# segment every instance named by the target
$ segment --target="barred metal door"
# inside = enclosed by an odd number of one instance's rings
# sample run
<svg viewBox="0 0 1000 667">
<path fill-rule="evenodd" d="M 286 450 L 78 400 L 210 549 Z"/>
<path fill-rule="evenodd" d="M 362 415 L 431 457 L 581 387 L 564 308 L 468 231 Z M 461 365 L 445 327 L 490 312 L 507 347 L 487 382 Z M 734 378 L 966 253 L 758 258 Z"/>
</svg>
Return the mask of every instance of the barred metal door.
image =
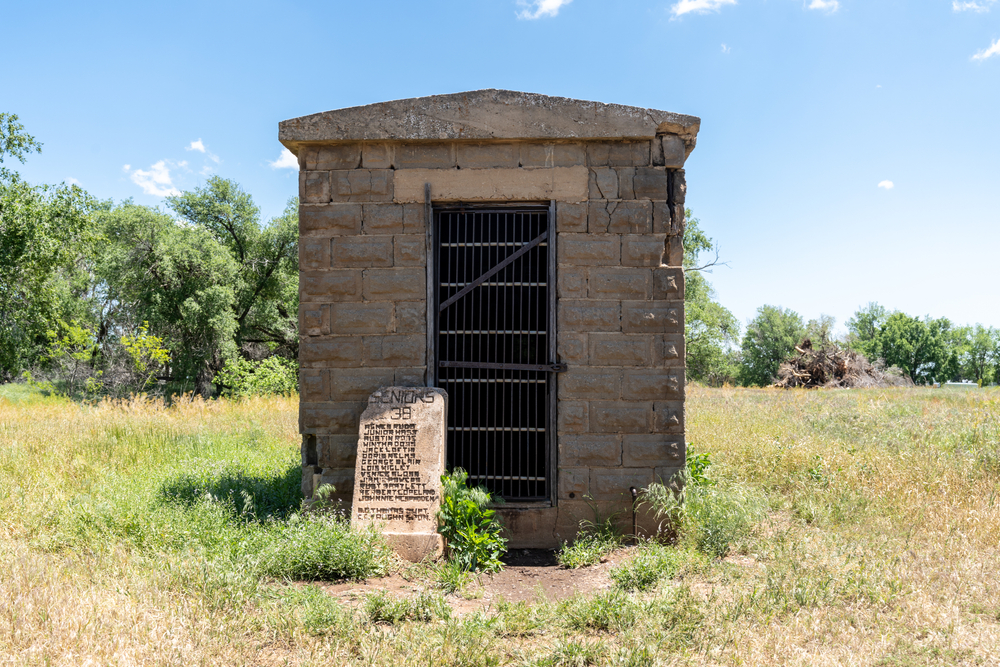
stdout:
<svg viewBox="0 0 1000 667">
<path fill-rule="evenodd" d="M 552 495 L 551 441 L 554 393 L 550 377 L 562 367 L 554 363 L 553 258 L 549 228 L 552 215 L 547 207 L 469 208 L 435 210 L 438 290 L 437 384 L 449 392 L 447 460 L 449 467 L 460 467 L 469 472 L 471 483 L 483 485 L 508 501 L 547 501 Z"/>
</svg>

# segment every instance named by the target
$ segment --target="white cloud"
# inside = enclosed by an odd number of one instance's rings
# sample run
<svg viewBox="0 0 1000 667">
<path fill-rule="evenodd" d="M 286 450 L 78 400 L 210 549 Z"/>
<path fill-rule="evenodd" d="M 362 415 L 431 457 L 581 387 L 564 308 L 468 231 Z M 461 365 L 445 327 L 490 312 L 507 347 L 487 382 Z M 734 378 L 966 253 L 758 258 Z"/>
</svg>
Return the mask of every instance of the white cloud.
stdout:
<svg viewBox="0 0 1000 667">
<path fill-rule="evenodd" d="M 518 0 L 517 5 L 526 8 L 517 13 L 517 18 L 531 20 L 545 16 L 549 16 L 553 17 L 557 15 L 561 7 L 570 3 L 573 0 Z"/>
<path fill-rule="evenodd" d="M 681 0 L 673 5 L 670 10 L 675 17 L 678 17 L 688 13 L 706 13 L 719 10 L 723 6 L 737 4 L 737 0 Z"/>
<path fill-rule="evenodd" d="M 971 59 L 975 61 L 981 61 L 994 56 L 1000 55 L 1000 37 L 996 40 L 994 40 L 990 47 L 984 49 L 973 55 Z"/>
<path fill-rule="evenodd" d="M 198 140 L 192 141 L 188 147 L 184 150 L 192 151 L 191 150 L 197 151 L 202 153 L 206 153 L 206 149 L 200 137 Z"/>
<path fill-rule="evenodd" d="M 286 148 L 284 148 L 279 156 L 276 160 L 269 162 L 270 166 L 274 169 L 298 169 L 299 167 L 298 158 Z"/>
<path fill-rule="evenodd" d="M 721 46 L 721 49 L 723 54 L 727 54 L 731 52 L 731 47 L 727 46 L 724 42 Z"/>
<path fill-rule="evenodd" d="M 130 171 L 132 165 L 126 164 L 124 165 L 123 166 L 123 171 L 127 172 Z"/>
<path fill-rule="evenodd" d="M 984 12 L 989 11 L 990 7 L 998 0 L 952 0 L 953 11 L 959 12 L 964 11 Z"/>
<path fill-rule="evenodd" d="M 65 183 L 69 185 L 74 185 L 79 186 L 81 185 L 80 181 L 73 177 L 69 177 L 65 179 Z"/>
<path fill-rule="evenodd" d="M 889 180 L 884 180 L 879 182 L 877 187 L 889 190 L 894 188 L 894 183 Z"/>
<path fill-rule="evenodd" d="M 168 161 L 160 160 L 151 166 L 149 170 L 136 169 L 130 177 L 133 182 L 141 187 L 145 194 L 163 197 L 179 195 L 180 191 L 173 185 Z M 185 167 L 187 163 L 183 162 L 173 165 L 179 167 Z"/>
<path fill-rule="evenodd" d="M 840 7 L 839 0 L 812 0 L 808 6 L 808 9 L 813 9 L 831 12 L 832 13 L 837 11 Z"/>
</svg>

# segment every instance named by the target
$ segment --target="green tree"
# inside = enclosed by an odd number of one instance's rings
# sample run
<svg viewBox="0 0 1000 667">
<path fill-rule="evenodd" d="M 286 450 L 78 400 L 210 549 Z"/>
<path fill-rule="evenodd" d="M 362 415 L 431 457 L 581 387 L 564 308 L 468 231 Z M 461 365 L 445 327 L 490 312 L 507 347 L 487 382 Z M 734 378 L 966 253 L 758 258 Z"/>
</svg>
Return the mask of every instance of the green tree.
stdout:
<svg viewBox="0 0 1000 667">
<path fill-rule="evenodd" d="M 805 330 L 802 319 L 797 313 L 789 309 L 768 305 L 759 308 L 755 317 L 749 322 L 742 343 L 742 357 L 738 377 L 740 384 L 747 386 L 763 386 L 771 384 L 776 376 L 780 364 L 792 354 L 796 345 L 802 340 Z"/>
<path fill-rule="evenodd" d="M 95 269 L 106 301 L 101 331 L 136 332 L 141 322 L 148 322 L 148 333 L 160 338 L 171 352 L 171 375 L 182 384 L 190 381 L 198 394 L 211 396 L 213 375 L 236 353 L 234 338 L 237 329 L 235 284 L 240 269 L 229 253 L 206 229 L 179 223 L 167 214 L 127 201 L 116 207 L 98 214 L 103 236 L 103 250 Z"/>
<path fill-rule="evenodd" d="M 957 364 L 957 360 L 950 357 L 946 344 L 945 334 L 950 328 L 950 323 L 946 320 L 919 319 L 897 311 L 887 317 L 871 347 L 871 357 L 882 359 L 887 366 L 895 366 L 899 368 L 917 384 L 926 384 L 936 380 L 945 381 L 951 378 L 951 366 Z"/>
<path fill-rule="evenodd" d="M 701 229 L 699 221 L 689 209 L 686 213 L 687 221 L 683 236 L 685 279 L 685 335 L 687 376 L 691 379 L 713 385 L 734 381 L 737 368 L 737 355 L 734 345 L 739 335 L 739 324 L 731 312 L 716 301 L 717 295 L 704 274 L 718 263 L 718 246 Z M 702 254 L 715 252 L 715 259 L 707 262 L 700 261 Z"/>
<path fill-rule="evenodd" d="M 235 343 L 246 354 L 252 354 L 252 346 L 263 346 L 270 351 L 276 349 L 295 359 L 298 345 L 298 199 L 290 200 L 283 214 L 266 224 L 262 223 L 259 209 L 248 194 L 235 182 L 215 176 L 209 179 L 204 187 L 167 199 L 167 205 L 184 220 L 209 233 L 228 253 L 235 263 L 236 273 L 232 285 L 234 296 L 233 313 L 237 326 Z"/>
<path fill-rule="evenodd" d="M 985 384 L 999 379 L 995 374 L 995 368 L 1000 362 L 1000 330 L 976 324 L 969 332 L 967 347 L 963 352 L 961 363 L 963 377 Z"/>
<path fill-rule="evenodd" d="M 848 345 L 874 361 L 873 353 L 877 344 L 877 339 L 890 313 L 887 309 L 875 302 L 870 303 L 856 311 L 853 317 L 847 321 L 848 335 Z"/>
<path fill-rule="evenodd" d="M 80 314 L 74 311 L 79 295 L 75 294 L 73 277 L 77 270 L 77 262 L 90 230 L 89 214 L 96 206 L 96 201 L 77 186 L 33 186 L 22 180 L 16 171 L 0 167 L 0 381 L 8 380 L 20 370 L 39 360 L 48 346 L 47 332 L 58 329 L 61 321 L 67 321 Z M 7 155 L 23 162 L 27 154 L 40 149 L 40 144 L 24 132 L 15 115 L 0 113 L 0 164 Z"/>
</svg>

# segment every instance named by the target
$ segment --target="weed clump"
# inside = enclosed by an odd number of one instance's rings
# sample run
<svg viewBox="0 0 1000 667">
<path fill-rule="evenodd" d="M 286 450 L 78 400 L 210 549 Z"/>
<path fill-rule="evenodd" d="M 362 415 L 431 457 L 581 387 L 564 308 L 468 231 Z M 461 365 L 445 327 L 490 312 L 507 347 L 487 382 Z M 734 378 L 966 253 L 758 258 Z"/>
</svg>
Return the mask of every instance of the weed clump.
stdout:
<svg viewBox="0 0 1000 667">
<path fill-rule="evenodd" d="M 287 523 L 269 525 L 261 537 L 262 547 L 258 561 L 261 573 L 271 577 L 295 580 L 325 580 L 348 579 L 357 580 L 386 574 L 393 561 L 392 551 L 374 527 L 362 530 L 353 530 L 343 516 L 307 514 L 294 517 Z"/>
<path fill-rule="evenodd" d="M 466 571 L 496 572 L 503 568 L 500 558 L 506 551 L 507 539 L 501 536 L 502 526 L 497 519 L 495 511 L 489 507 L 495 502 L 489 492 L 483 487 L 470 488 L 467 484 L 468 474 L 459 467 L 442 477 L 442 501 L 438 512 L 439 532 L 446 538 L 449 559 Z"/>
<path fill-rule="evenodd" d="M 610 573 L 611 578 L 617 588 L 626 592 L 638 591 L 643 592 L 653 589 L 659 582 L 674 578 L 687 569 L 696 569 L 704 566 L 704 555 L 689 548 L 677 548 L 650 542 L 638 548 L 636 554 L 624 563 L 613 568 Z"/>
</svg>

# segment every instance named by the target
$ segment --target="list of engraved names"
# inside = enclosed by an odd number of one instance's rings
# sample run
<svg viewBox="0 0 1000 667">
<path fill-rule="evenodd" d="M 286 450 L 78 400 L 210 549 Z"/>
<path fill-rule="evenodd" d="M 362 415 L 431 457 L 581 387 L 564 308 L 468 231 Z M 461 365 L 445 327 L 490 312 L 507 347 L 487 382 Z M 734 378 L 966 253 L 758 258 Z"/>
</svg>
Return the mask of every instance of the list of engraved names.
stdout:
<svg viewBox="0 0 1000 667">
<path fill-rule="evenodd" d="M 437 492 L 435 488 L 426 486 L 421 480 L 420 460 L 416 458 L 417 425 L 411 422 L 395 421 L 388 423 L 363 423 L 362 436 L 365 445 L 360 448 L 357 466 L 360 501 L 364 503 L 417 503 L 429 505 L 435 501 Z M 378 520 L 408 519 L 430 519 L 427 508 L 400 508 L 357 508 L 366 510 L 362 518 Z"/>
</svg>

